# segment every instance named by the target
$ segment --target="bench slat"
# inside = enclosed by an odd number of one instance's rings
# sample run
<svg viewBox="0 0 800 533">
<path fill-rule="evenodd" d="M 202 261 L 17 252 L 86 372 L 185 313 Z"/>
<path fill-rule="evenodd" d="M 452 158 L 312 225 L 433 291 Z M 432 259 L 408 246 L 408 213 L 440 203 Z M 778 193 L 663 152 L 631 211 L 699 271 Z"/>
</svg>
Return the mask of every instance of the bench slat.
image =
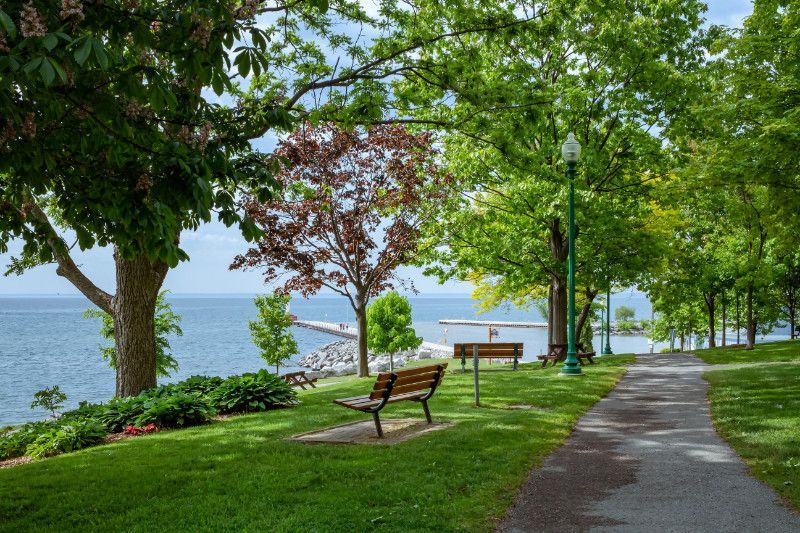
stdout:
<svg viewBox="0 0 800 533">
<path fill-rule="evenodd" d="M 413 368 L 402 370 L 397 370 L 393 372 L 380 372 L 377 377 L 377 381 L 388 381 L 392 373 L 397 375 L 398 379 L 417 374 L 423 374 L 427 372 L 432 372 L 437 370 L 437 366 L 441 366 L 446 370 L 448 363 L 444 362 L 439 365 L 430 365 Z"/>
</svg>

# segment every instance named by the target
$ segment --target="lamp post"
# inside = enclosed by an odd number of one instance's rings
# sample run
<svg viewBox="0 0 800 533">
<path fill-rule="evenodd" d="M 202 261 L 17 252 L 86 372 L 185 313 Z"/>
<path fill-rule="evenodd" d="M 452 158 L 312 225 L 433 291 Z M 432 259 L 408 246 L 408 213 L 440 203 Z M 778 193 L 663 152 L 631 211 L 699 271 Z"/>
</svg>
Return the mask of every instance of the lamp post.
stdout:
<svg viewBox="0 0 800 533">
<path fill-rule="evenodd" d="M 610 324 L 610 286 L 607 293 L 606 304 L 606 343 L 602 350 L 602 355 L 613 355 L 610 344 L 610 335 L 611 331 Z"/>
<path fill-rule="evenodd" d="M 569 204 L 568 217 L 569 221 L 568 236 L 568 343 L 567 356 L 560 373 L 565 376 L 572 376 L 583 375 L 576 354 L 575 323 L 575 234 L 574 209 L 574 189 L 575 167 L 580 159 L 581 147 L 571 131 L 562 147 L 562 156 L 567 165 L 567 176 L 569 180 Z"/>
</svg>

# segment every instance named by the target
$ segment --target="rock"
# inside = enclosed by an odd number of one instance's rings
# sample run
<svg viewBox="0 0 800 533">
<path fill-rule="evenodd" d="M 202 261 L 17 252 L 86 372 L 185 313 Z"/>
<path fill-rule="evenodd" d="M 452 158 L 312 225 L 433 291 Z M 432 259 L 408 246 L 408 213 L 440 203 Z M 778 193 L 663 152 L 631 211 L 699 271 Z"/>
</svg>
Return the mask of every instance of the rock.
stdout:
<svg viewBox="0 0 800 533">
<path fill-rule="evenodd" d="M 427 349 L 420 349 L 418 353 L 418 358 L 419 360 L 426 359 L 430 359 L 431 357 L 431 350 Z"/>
</svg>

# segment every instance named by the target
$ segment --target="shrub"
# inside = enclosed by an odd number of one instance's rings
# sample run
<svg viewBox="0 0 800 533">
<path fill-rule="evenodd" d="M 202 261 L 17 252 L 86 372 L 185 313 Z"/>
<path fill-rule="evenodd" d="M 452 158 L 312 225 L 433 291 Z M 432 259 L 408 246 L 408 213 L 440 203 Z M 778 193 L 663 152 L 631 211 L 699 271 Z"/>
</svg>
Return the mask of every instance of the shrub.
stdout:
<svg viewBox="0 0 800 533">
<path fill-rule="evenodd" d="M 206 395 L 212 392 L 224 382 L 223 378 L 214 376 L 214 377 L 197 375 L 189 377 L 185 380 L 175 384 L 175 389 L 186 393 L 193 394 Z"/>
<path fill-rule="evenodd" d="M 80 401 L 78 408 L 62 413 L 61 419 L 96 419 L 106 406 L 102 404 L 92 404 L 86 401 Z"/>
<path fill-rule="evenodd" d="M 54 425 L 40 434 L 26 449 L 26 454 L 38 458 L 51 456 L 80 449 L 101 442 L 107 433 L 106 428 L 98 422 L 90 420 L 79 420 L 75 419 Z"/>
<path fill-rule="evenodd" d="M 215 413 L 208 401 L 197 395 L 177 392 L 169 396 L 146 399 L 143 412 L 137 417 L 132 425 L 141 427 L 152 423 L 161 428 L 176 427 L 183 427 L 201 424 L 207 422 Z"/>
<path fill-rule="evenodd" d="M 28 447 L 42 434 L 58 423 L 49 420 L 48 422 L 32 422 L 5 432 L 0 438 L 0 460 L 8 459 L 21 456 L 25 454 Z"/>
<path fill-rule="evenodd" d="M 143 395 L 133 397 L 117 398 L 112 398 L 106 405 L 105 403 L 94 418 L 103 424 L 112 432 L 120 432 L 127 426 L 135 424 L 136 419 L 145 412 L 147 402 L 151 399 Z"/>
<path fill-rule="evenodd" d="M 240 376 L 232 376 L 225 380 L 210 396 L 211 403 L 222 413 L 247 412 L 263 411 L 274 407 L 290 405 L 295 401 L 295 391 L 284 381 L 274 374 L 262 370 L 257 373 L 247 373 Z"/>
</svg>

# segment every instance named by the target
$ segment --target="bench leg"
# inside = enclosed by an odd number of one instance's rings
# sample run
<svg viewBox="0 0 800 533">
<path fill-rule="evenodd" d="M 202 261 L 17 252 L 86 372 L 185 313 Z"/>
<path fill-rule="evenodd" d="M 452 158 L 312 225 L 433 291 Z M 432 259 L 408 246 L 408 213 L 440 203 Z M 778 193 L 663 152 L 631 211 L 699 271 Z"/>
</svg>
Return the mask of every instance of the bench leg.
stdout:
<svg viewBox="0 0 800 533">
<path fill-rule="evenodd" d="M 383 438 L 383 433 L 382 428 L 380 423 L 379 414 L 378 412 L 373 412 L 375 413 L 372 413 L 376 429 L 378 436 L 378 438 Z"/>
<path fill-rule="evenodd" d="M 588 357 L 587 360 L 588 358 L 589 363 L 593 365 L 594 364 L 593 361 L 592 357 Z"/>
<path fill-rule="evenodd" d="M 584 366 L 584 363 L 582 359 L 580 358 L 578 358 L 579 364 L 580 367 Z"/>
<path fill-rule="evenodd" d="M 432 419 L 429 410 L 427 402 L 427 400 L 422 400 L 424 401 L 421 401 L 426 418 L 428 423 L 432 423 Z"/>
</svg>

